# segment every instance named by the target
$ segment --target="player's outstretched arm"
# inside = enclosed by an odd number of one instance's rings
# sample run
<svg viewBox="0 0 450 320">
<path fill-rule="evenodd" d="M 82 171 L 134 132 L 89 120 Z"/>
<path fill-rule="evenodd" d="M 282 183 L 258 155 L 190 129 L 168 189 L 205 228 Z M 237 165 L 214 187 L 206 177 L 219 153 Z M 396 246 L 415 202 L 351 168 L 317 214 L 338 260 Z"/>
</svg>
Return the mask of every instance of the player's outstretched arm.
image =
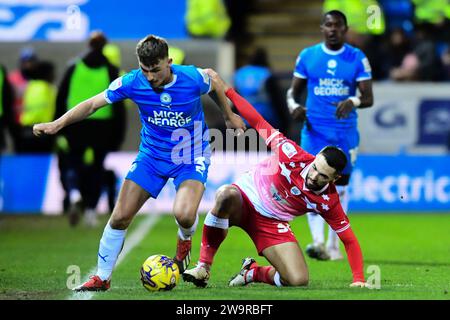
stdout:
<svg viewBox="0 0 450 320">
<path fill-rule="evenodd" d="M 221 91 L 225 93 L 227 97 L 231 100 L 238 110 L 241 115 L 247 120 L 252 127 L 256 129 L 261 136 L 266 140 L 272 133 L 276 131 L 257 111 L 252 105 L 241 96 L 217 74 L 214 70 L 210 69 L 206 69 L 206 71 L 210 77 L 217 91 Z"/>
<path fill-rule="evenodd" d="M 104 97 L 104 93 L 102 92 L 97 95 L 86 100 L 80 103 L 76 106 L 67 112 L 59 118 L 51 122 L 35 124 L 33 127 L 33 131 L 34 135 L 39 136 L 46 134 L 47 135 L 51 135 L 55 134 L 59 131 L 65 127 L 69 125 L 80 121 L 86 118 L 100 108 L 108 104 Z"/>
<path fill-rule="evenodd" d="M 347 254 L 347 258 L 353 275 L 352 285 L 356 287 L 358 283 L 365 283 L 364 273 L 363 258 L 362 252 L 358 240 L 353 232 L 348 219 L 339 202 L 337 204 L 332 206 L 332 207 L 327 213 L 322 215 L 322 216 L 335 232 L 343 243 Z"/>
<path fill-rule="evenodd" d="M 243 134 L 246 129 L 245 124 L 239 115 L 235 114 L 232 110 L 229 104 L 222 85 L 217 80 L 217 78 L 220 78 L 217 73 L 212 69 L 205 69 L 204 71 L 211 77 L 212 83 L 212 91 L 210 94 L 211 97 L 220 108 L 224 116 L 227 128 L 233 129 L 237 129 L 237 135 Z M 211 74 L 215 75 L 216 81 L 212 78 Z"/>
<path fill-rule="evenodd" d="M 363 262 L 363 257 L 361 249 L 358 241 L 350 226 L 345 231 L 337 233 L 337 234 L 343 243 L 347 254 L 348 261 L 350 265 L 352 271 L 353 277 L 353 281 L 350 285 L 350 287 L 368 287 L 365 281 L 364 275 Z"/>
</svg>

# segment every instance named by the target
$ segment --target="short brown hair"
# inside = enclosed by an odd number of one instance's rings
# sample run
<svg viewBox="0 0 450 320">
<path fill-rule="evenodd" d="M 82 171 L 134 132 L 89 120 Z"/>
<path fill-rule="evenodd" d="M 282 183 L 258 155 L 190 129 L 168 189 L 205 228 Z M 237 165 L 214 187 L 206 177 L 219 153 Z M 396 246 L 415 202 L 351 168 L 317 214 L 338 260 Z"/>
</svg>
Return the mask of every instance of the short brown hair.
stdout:
<svg viewBox="0 0 450 320">
<path fill-rule="evenodd" d="M 149 35 L 139 41 L 136 48 L 136 53 L 141 63 L 146 66 L 152 66 L 158 64 L 160 60 L 168 57 L 168 45 L 166 40 L 160 37 L 153 35 Z"/>
</svg>

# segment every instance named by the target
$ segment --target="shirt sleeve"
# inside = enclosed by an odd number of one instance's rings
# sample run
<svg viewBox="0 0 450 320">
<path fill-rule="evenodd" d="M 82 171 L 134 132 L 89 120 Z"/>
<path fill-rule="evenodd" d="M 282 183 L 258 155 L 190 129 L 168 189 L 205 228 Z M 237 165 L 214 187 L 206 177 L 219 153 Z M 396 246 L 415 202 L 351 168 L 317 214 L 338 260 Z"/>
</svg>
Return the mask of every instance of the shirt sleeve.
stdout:
<svg viewBox="0 0 450 320">
<path fill-rule="evenodd" d="M 364 54 L 362 51 L 359 51 L 357 60 L 358 62 L 357 72 L 356 77 L 356 81 L 358 82 L 372 79 L 371 65 L 368 59 Z"/>
<path fill-rule="evenodd" d="M 105 100 L 109 103 L 115 103 L 121 101 L 125 99 L 130 98 L 130 88 L 132 81 L 132 74 L 128 73 L 114 80 L 104 92 Z"/>
<path fill-rule="evenodd" d="M 200 93 L 201 95 L 206 94 L 210 92 L 212 88 L 212 85 L 211 80 L 209 76 L 203 69 L 199 68 L 196 69 L 199 75 L 200 75 L 198 83 L 200 88 Z"/>
<path fill-rule="evenodd" d="M 279 155 L 281 161 L 295 161 L 294 157 L 298 157 L 307 154 L 304 150 L 293 141 L 288 139 L 280 132 L 271 126 L 257 111 L 250 103 L 237 93 L 234 89 L 230 88 L 226 92 L 227 97 L 232 101 L 243 118 L 247 120 L 251 127 L 255 128 L 260 136 L 265 140 L 265 142 L 271 149 L 273 151 Z"/>
<path fill-rule="evenodd" d="M 337 234 L 340 239 L 343 243 L 347 254 L 347 258 L 352 272 L 353 278 L 353 282 L 364 282 L 364 270 L 363 257 L 361 249 L 358 240 L 353 232 L 348 219 L 339 203 L 338 203 L 326 214 L 321 215 L 325 220 Z"/>
<path fill-rule="evenodd" d="M 303 50 L 297 57 L 294 71 L 294 76 L 298 78 L 306 79 L 308 78 L 308 74 L 305 62 L 306 62 L 306 59 L 305 58 L 307 50 Z"/>
<path fill-rule="evenodd" d="M 334 200 L 331 201 L 335 202 L 335 203 L 326 214 L 323 214 L 323 217 L 325 220 L 337 234 L 344 231 L 350 227 L 350 223 L 338 199 Z"/>
</svg>

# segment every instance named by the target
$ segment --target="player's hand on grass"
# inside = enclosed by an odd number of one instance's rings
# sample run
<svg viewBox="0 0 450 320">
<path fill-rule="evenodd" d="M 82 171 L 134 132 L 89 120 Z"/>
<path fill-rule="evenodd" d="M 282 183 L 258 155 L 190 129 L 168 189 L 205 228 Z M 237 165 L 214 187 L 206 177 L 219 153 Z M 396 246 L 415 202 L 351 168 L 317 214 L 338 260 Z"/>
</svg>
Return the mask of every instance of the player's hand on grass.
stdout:
<svg viewBox="0 0 450 320">
<path fill-rule="evenodd" d="M 353 282 L 351 285 L 350 283 L 350 287 L 355 288 L 355 287 L 358 288 L 370 288 L 370 285 L 368 283 L 360 281 L 356 281 L 358 282 Z"/>
<path fill-rule="evenodd" d="M 51 122 L 35 124 L 33 127 L 33 134 L 38 137 L 44 135 L 44 134 L 48 135 L 52 135 L 57 133 L 60 129 L 59 125 L 54 121 Z"/>
<path fill-rule="evenodd" d="M 299 107 L 295 109 L 292 113 L 292 116 L 295 121 L 297 121 L 302 122 L 306 120 L 306 108 L 303 106 L 299 106 Z"/>
<path fill-rule="evenodd" d="M 336 116 L 338 119 L 347 118 L 350 112 L 353 110 L 354 106 L 353 102 L 349 99 L 345 99 L 347 100 L 340 101 L 339 103 L 332 103 L 335 104 L 337 107 L 336 112 Z"/>
</svg>

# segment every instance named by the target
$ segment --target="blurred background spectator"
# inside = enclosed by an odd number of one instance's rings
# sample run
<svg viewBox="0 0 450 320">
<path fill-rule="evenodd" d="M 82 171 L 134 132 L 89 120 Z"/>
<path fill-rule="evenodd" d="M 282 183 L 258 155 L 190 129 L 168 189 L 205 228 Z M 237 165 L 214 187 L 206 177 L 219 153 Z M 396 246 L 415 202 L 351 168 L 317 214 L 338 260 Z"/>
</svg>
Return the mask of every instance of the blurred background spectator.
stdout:
<svg viewBox="0 0 450 320">
<path fill-rule="evenodd" d="M 385 47 L 384 53 L 385 59 L 385 66 L 383 66 L 384 71 L 391 72 L 395 68 L 399 68 L 403 63 L 406 56 L 412 53 L 412 44 L 406 33 L 406 31 L 400 27 L 395 27 L 391 32 L 389 36 L 389 40 Z"/>
<path fill-rule="evenodd" d="M 9 81 L 13 87 L 15 99 L 13 108 L 14 118 L 14 125 L 12 129 L 12 138 L 15 152 L 19 152 L 21 143 L 20 138 L 20 118 L 23 108 L 23 96 L 32 72 L 38 60 L 37 55 L 33 47 L 26 46 L 20 50 L 18 68 L 11 71 L 8 75 Z"/>
<path fill-rule="evenodd" d="M 186 19 L 186 26 L 189 33 L 192 37 L 203 38 L 223 38 L 230 28 L 231 22 L 226 9 L 222 0 L 187 0 Z"/>
<path fill-rule="evenodd" d="M 443 65 L 444 71 L 444 77 L 446 81 L 450 81 L 450 45 L 447 45 L 447 47 L 443 52 L 441 57 Z"/>
<path fill-rule="evenodd" d="M 254 0 L 241 1 L 229 0 L 224 0 L 228 15 L 229 15 L 231 22 L 230 26 L 226 35 L 226 39 L 229 41 L 233 41 L 237 45 L 241 45 L 241 43 L 245 41 L 248 36 L 247 27 L 247 23 L 248 13 L 252 10 L 254 10 L 255 2 Z"/>
<path fill-rule="evenodd" d="M 390 78 L 393 80 L 403 81 L 407 80 L 426 81 L 437 81 L 444 80 L 444 72 L 442 64 L 436 48 L 436 43 L 432 40 L 431 31 L 432 26 L 427 24 L 418 25 L 415 34 L 414 50 L 405 54 L 400 65 L 390 70 Z"/>
<path fill-rule="evenodd" d="M 285 133 L 289 130 L 290 119 L 285 100 L 285 96 L 279 84 L 278 80 L 270 68 L 266 50 L 262 48 L 257 48 L 249 60 L 248 64 L 243 66 L 236 71 L 234 78 L 234 85 L 237 91 L 250 102 L 265 119 L 274 127 Z"/>
<path fill-rule="evenodd" d="M 0 154 L 5 149 L 6 145 L 6 132 L 11 130 L 15 124 L 13 110 L 14 96 L 14 92 L 11 84 L 7 76 L 7 72 L 6 68 L 2 65 L 0 65 Z"/>
<path fill-rule="evenodd" d="M 46 61 L 37 61 L 29 75 L 29 79 L 24 92 L 22 102 L 22 109 L 19 120 L 20 126 L 18 130 L 19 142 L 16 149 L 20 153 L 49 153 L 53 151 L 54 143 L 54 136 L 47 136 L 42 139 L 33 135 L 33 125 L 36 123 L 52 121 L 55 115 L 57 90 L 53 84 L 55 71 L 53 63 Z"/>
<path fill-rule="evenodd" d="M 108 153 L 119 149 L 124 137 L 125 125 L 125 116 L 124 103 L 120 102 L 103 108 L 92 115 L 85 121 L 70 126 L 61 131 L 62 139 L 59 143 L 59 165 L 61 173 L 61 181 L 65 191 L 64 207 L 68 210 L 71 223 L 77 224 L 81 211 L 81 207 L 85 207 L 85 220 L 88 225 L 95 226 L 97 222 L 95 210 L 104 185 L 108 186 L 110 203 L 114 202 L 116 182 L 104 168 L 104 159 Z M 82 101 L 101 92 L 107 88 L 111 82 L 119 76 L 119 69 L 110 63 L 103 53 L 103 49 L 107 42 L 105 35 L 99 31 L 93 31 L 90 36 L 88 42 L 88 50 L 67 69 L 60 85 L 57 100 L 57 112 L 55 118 L 59 117 Z M 115 63 L 121 61 L 116 58 Z"/>
</svg>

